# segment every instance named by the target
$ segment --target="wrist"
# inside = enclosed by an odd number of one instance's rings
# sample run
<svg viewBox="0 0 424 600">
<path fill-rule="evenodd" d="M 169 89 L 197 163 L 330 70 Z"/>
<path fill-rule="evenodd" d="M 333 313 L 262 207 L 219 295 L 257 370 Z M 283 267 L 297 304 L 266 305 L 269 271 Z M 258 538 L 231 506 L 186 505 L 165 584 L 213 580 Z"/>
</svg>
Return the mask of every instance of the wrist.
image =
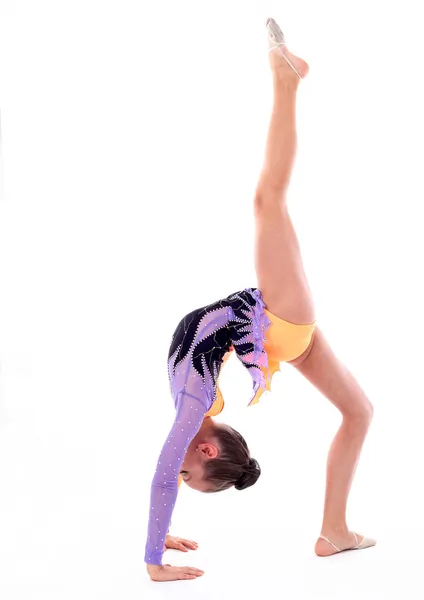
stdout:
<svg viewBox="0 0 424 600">
<path fill-rule="evenodd" d="M 148 549 L 146 552 L 144 558 L 144 563 L 154 565 L 158 566 L 162 565 L 163 554 L 165 549 L 166 548 L 162 547 L 159 549 L 152 550 Z"/>
</svg>

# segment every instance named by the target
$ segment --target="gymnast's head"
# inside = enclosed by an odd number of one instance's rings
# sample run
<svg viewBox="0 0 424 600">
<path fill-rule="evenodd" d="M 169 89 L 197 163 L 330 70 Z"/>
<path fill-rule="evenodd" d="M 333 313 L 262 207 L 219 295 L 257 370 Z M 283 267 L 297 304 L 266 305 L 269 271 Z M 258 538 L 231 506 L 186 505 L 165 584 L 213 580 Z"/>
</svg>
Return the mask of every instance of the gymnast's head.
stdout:
<svg viewBox="0 0 424 600">
<path fill-rule="evenodd" d="M 241 434 L 228 425 L 214 422 L 212 418 L 207 417 L 198 433 L 188 447 L 180 472 L 183 479 L 188 486 L 201 492 L 216 492 L 225 490 L 233 486 L 238 490 L 246 489 L 256 483 L 261 473 L 258 462 L 252 458 L 245 440 Z"/>
</svg>

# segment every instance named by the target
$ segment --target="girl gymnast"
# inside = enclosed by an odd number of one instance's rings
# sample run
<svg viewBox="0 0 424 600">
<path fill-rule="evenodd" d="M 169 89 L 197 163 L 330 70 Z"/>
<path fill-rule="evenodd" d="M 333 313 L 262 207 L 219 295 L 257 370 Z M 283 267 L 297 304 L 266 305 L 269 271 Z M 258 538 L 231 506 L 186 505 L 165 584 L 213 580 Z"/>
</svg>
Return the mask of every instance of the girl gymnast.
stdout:
<svg viewBox="0 0 424 600">
<path fill-rule="evenodd" d="M 218 383 L 220 370 L 233 350 L 253 379 L 253 391 L 250 404 L 257 403 L 264 390 L 270 390 L 271 378 L 283 362 L 291 364 L 340 410 L 343 419 L 328 454 L 325 501 L 321 533 L 314 546 L 317 556 L 327 556 L 348 550 L 369 548 L 377 542 L 349 530 L 346 520 L 347 500 L 364 441 L 372 419 L 373 409 L 368 398 L 348 369 L 337 359 L 316 322 L 314 305 L 302 262 L 298 240 L 287 208 L 287 193 L 296 153 L 296 97 L 299 83 L 308 74 L 308 64 L 288 50 L 283 33 L 273 19 L 268 19 L 269 56 L 273 79 L 274 101 L 267 139 L 265 158 L 254 198 L 254 211 L 256 227 L 255 246 L 255 264 L 258 287 L 245 289 L 186 315 L 176 327 L 169 350 L 168 371 L 171 391 L 176 410 L 176 417 L 161 452 L 152 484 L 145 560 L 150 578 L 155 581 L 194 579 L 204 574 L 200 569 L 162 564 L 163 553 L 167 548 L 196 549 L 197 543 L 167 535 L 180 481 L 201 492 L 218 492 L 234 486 L 238 490 L 246 489 L 257 481 L 261 472 L 258 462 L 251 457 L 245 439 L 232 428 L 213 419 L 223 409 L 223 399 Z"/>
</svg>

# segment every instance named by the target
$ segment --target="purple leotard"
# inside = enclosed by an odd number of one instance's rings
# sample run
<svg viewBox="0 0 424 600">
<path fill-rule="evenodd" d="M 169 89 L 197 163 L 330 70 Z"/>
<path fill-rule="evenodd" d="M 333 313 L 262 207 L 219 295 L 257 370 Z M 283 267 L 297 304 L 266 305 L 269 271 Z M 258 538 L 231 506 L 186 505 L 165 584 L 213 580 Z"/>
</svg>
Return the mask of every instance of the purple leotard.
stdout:
<svg viewBox="0 0 424 600">
<path fill-rule="evenodd" d="M 265 334 L 270 322 L 264 311 L 265 306 L 260 291 L 255 288 L 247 288 L 224 299 L 192 312 L 184 317 L 175 330 L 169 351 L 168 364 L 170 387 L 176 410 L 176 417 L 160 454 L 151 488 L 150 511 L 145 557 L 145 563 L 161 565 L 165 541 L 178 491 L 178 476 L 189 444 L 201 427 L 205 415 L 212 405 L 216 397 L 217 382 L 224 355 L 233 347 L 237 356 L 252 375 L 253 383 L 252 401 L 260 387 L 266 388 L 265 374 L 268 367 L 268 358 L 264 348 Z"/>
</svg>

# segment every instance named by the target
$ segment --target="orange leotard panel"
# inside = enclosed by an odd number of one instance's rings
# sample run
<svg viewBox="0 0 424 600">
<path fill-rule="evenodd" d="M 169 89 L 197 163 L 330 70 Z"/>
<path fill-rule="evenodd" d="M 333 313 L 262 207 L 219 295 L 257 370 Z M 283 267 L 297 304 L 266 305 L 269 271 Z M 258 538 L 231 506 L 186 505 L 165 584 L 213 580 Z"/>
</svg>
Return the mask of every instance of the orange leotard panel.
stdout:
<svg viewBox="0 0 424 600">
<path fill-rule="evenodd" d="M 264 392 L 271 391 L 271 383 L 273 375 L 280 370 L 280 363 L 287 362 L 299 357 L 309 347 L 315 326 L 315 322 L 310 324 L 303 325 L 293 324 L 274 315 L 266 309 L 263 310 L 271 322 L 266 334 L 266 340 L 264 344 L 264 348 L 268 357 L 268 369 L 262 368 L 266 379 L 266 390 L 260 387 L 250 404 L 256 404 Z"/>
<path fill-rule="evenodd" d="M 280 318 L 274 315 L 265 309 L 266 314 L 272 323 L 266 333 L 266 340 L 264 347 L 268 355 L 269 361 L 287 362 L 298 358 L 309 346 L 315 326 L 315 322 L 310 324 L 300 325 L 291 323 Z"/>
<path fill-rule="evenodd" d="M 271 323 L 266 333 L 266 340 L 264 347 L 268 356 L 268 369 L 262 368 L 266 381 L 266 390 L 259 388 L 255 396 L 249 405 L 256 404 L 265 391 L 271 391 L 271 384 L 273 375 L 280 370 L 280 363 L 293 360 L 301 355 L 309 346 L 315 327 L 315 322 L 310 324 L 300 325 L 291 323 L 276 316 L 265 309 L 265 312 Z M 205 416 L 214 417 L 221 413 L 224 407 L 224 400 L 218 383 L 216 391 L 216 399 L 212 406 Z"/>
</svg>

